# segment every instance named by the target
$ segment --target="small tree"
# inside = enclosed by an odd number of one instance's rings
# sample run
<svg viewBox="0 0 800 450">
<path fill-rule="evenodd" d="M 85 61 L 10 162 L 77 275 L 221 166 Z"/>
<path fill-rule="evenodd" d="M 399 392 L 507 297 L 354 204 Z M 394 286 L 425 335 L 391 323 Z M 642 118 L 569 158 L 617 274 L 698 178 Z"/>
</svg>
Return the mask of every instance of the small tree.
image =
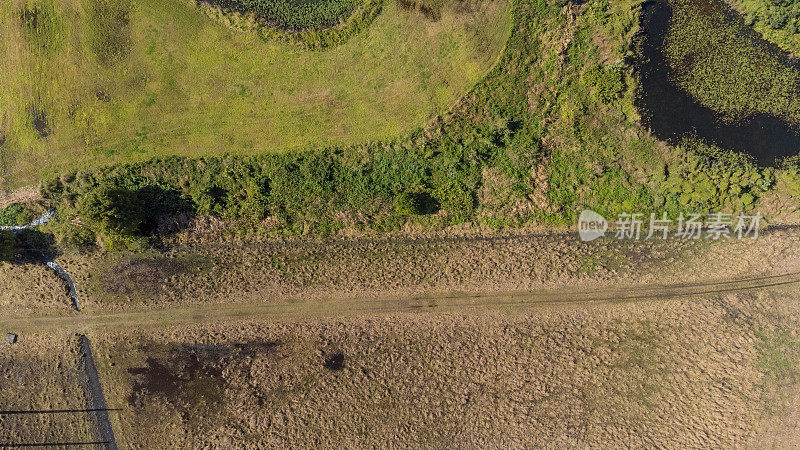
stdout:
<svg viewBox="0 0 800 450">
<path fill-rule="evenodd" d="M 87 194 L 80 204 L 80 212 L 82 217 L 93 230 L 108 235 L 115 235 L 132 236 L 138 234 L 144 217 L 144 207 L 136 192 L 111 185 L 101 185 Z"/>
</svg>

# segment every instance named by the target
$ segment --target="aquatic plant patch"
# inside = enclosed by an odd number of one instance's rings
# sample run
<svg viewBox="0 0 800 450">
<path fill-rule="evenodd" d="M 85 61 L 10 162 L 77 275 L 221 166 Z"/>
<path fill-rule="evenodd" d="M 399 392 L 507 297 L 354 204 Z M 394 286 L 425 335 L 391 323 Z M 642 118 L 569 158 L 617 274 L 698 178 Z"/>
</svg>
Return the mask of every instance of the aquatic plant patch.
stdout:
<svg viewBox="0 0 800 450">
<path fill-rule="evenodd" d="M 343 44 L 353 37 L 368 29 L 383 10 L 384 0 L 359 0 L 352 9 L 334 21 L 317 21 L 316 25 L 310 21 L 308 16 L 301 17 L 297 25 L 303 28 L 291 28 L 255 9 L 244 9 L 240 1 L 223 1 L 183 0 L 187 3 L 193 4 L 210 17 L 234 28 L 254 33 L 263 41 L 278 41 L 291 43 L 307 49 L 316 50 L 323 50 Z M 281 3 L 282 8 L 289 7 Z"/>
<path fill-rule="evenodd" d="M 350 15 L 364 0 L 211 0 L 210 3 L 241 12 L 254 12 L 268 22 L 278 27 L 289 30 L 300 30 L 312 28 L 324 28 L 335 24 Z"/>
<path fill-rule="evenodd" d="M 715 0 L 670 0 L 672 15 L 669 31 L 664 43 L 664 48 L 678 84 L 705 106 L 714 109 L 725 122 L 741 121 L 759 114 L 766 114 L 782 118 L 794 126 L 800 126 L 800 66 L 791 63 L 786 56 L 758 39 L 757 35 L 741 21 L 737 21 L 736 15 Z"/>
</svg>

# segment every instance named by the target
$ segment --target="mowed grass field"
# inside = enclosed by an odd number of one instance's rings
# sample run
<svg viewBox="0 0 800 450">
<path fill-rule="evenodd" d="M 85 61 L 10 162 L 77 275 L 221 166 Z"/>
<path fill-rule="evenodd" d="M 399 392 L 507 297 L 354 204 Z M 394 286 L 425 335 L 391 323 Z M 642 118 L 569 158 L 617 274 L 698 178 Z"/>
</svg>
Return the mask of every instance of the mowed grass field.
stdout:
<svg viewBox="0 0 800 450">
<path fill-rule="evenodd" d="M 319 146 L 342 145 L 396 138 L 424 124 L 429 117 L 448 108 L 492 67 L 510 34 L 510 5 L 504 0 L 473 2 L 447 1 L 437 21 L 387 0 L 381 13 L 367 31 L 328 51 L 314 51 L 260 38 L 258 33 L 237 31 L 205 15 L 190 2 L 174 0 L 105 1 L 101 0 L 10 0 L 0 5 L 0 124 L 0 187 L 7 189 L 35 182 L 53 172 L 90 165 L 141 160 L 160 155 L 254 154 Z"/>
</svg>

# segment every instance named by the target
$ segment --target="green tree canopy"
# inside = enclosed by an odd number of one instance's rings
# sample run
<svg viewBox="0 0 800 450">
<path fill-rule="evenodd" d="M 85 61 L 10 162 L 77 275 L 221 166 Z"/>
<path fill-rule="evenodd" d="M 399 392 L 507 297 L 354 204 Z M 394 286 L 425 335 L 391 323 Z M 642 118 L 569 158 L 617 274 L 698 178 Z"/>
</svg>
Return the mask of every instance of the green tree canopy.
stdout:
<svg viewBox="0 0 800 450">
<path fill-rule="evenodd" d="M 80 215 L 94 231 L 109 235 L 122 235 L 129 236 L 138 234 L 143 220 L 145 208 L 135 191 L 111 185 L 101 185 L 88 193 L 80 205 Z"/>
</svg>

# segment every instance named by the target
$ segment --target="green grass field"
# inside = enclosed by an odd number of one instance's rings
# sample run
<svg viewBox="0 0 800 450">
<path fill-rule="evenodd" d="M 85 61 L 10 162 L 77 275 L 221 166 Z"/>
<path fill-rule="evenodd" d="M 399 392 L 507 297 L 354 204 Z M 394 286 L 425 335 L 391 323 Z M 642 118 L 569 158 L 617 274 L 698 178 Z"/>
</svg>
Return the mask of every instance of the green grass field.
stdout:
<svg viewBox="0 0 800 450">
<path fill-rule="evenodd" d="M 0 186 L 7 189 L 36 182 L 49 174 L 73 168 L 146 159 L 162 155 L 255 154 L 321 146 L 363 143 L 397 138 L 424 124 L 429 117 L 443 112 L 483 77 L 500 55 L 510 32 L 510 6 L 505 0 L 493 0 L 468 9 L 455 0 L 445 5 L 437 21 L 417 11 L 405 9 L 389 0 L 370 28 L 342 45 L 326 51 L 308 51 L 292 45 L 261 39 L 257 33 L 236 31 L 203 14 L 186 1 L 168 0 L 107 1 L 103 0 L 13 0 L 0 5 L 0 140 L 2 153 Z"/>
</svg>

